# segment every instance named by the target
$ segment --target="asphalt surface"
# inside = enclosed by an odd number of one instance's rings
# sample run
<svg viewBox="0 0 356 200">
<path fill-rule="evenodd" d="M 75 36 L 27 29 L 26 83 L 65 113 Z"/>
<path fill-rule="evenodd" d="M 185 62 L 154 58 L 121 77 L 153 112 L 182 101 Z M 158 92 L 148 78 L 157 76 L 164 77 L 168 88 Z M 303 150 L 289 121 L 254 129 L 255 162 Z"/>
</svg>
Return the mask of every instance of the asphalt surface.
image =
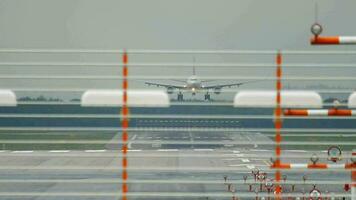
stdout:
<svg viewBox="0 0 356 200">
<path fill-rule="evenodd" d="M 128 153 L 129 185 L 129 199 L 231 199 L 234 195 L 242 199 L 255 199 L 256 191 L 259 197 L 268 194 L 264 185 L 261 192 L 259 188 L 262 182 L 255 181 L 251 171 L 256 168 L 267 173 L 267 178 L 274 179 L 274 170 L 269 169 L 270 164 L 270 158 L 273 153 L 273 146 L 259 146 L 253 143 L 257 141 L 273 142 L 266 137 L 258 133 L 222 133 L 218 134 L 199 132 L 131 132 L 130 136 L 130 148 Z M 62 150 L 40 151 L 0 151 L 0 199 L 114 199 L 120 199 L 121 191 L 121 182 L 122 156 L 120 144 L 108 144 L 105 149 L 90 149 L 79 151 Z M 287 177 L 286 182 L 282 181 L 283 189 L 285 194 L 300 195 L 307 195 L 314 186 L 324 194 L 335 195 L 350 194 L 343 191 L 343 183 L 350 181 L 350 171 L 338 170 L 289 170 L 281 173 Z M 314 152 L 295 150 L 289 150 L 282 153 L 283 162 L 300 163 L 307 163 L 311 154 L 316 153 L 322 158 L 326 152 Z M 188 141 L 194 144 L 183 144 L 179 145 L 161 144 L 166 141 Z M 205 141 L 216 141 L 222 143 L 218 145 L 198 144 Z M 242 141 L 245 145 L 230 145 L 230 141 Z M 120 140 L 120 133 L 111 140 L 114 141 Z M 233 192 L 228 191 L 228 186 L 231 182 Z M 319 162 L 327 162 L 324 157 Z M 142 145 L 142 141 L 151 141 Z M 307 180 L 303 181 L 303 176 L 307 177 Z M 243 176 L 247 176 L 246 183 Z M 223 180 L 226 175 L 227 181 Z"/>
</svg>

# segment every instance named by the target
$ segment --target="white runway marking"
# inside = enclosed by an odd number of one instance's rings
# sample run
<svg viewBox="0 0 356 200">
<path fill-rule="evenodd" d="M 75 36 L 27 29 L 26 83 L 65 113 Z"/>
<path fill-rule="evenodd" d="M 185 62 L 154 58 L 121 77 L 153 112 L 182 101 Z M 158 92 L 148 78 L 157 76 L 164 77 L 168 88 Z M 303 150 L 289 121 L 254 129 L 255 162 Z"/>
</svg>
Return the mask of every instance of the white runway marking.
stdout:
<svg viewBox="0 0 356 200">
<path fill-rule="evenodd" d="M 247 165 L 246 167 L 249 169 L 254 169 L 256 167 L 253 165 Z"/>
<path fill-rule="evenodd" d="M 194 149 L 194 151 L 215 151 L 212 149 Z"/>
<path fill-rule="evenodd" d="M 308 151 L 302 150 L 286 150 L 284 151 L 293 152 L 306 152 Z"/>
<path fill-rule="evenodd" d="M 133 152 L 139 152 L 143 150 L 140 149 L 130 149 L 126 151 Z"/>
<path fill-rule="evenodd" d="M 12 153 L 33 153 L 35 151 L 12 151 Z"/>
<path fill-rule="evenodd" d="M 249 163 L 251 161 L 248 159 L 241 159 L 241 161 L 245 163 Z"/>
<path fill-rule="evenodd" d="M 263 152 L 267 152 L 272 150 L 257 149 L 250 149 L 250 151 Z"/>
<path fill-rule="evenodd" d="M 169 152 L 178 151 L 178 149 L 158 149 L 157 151 Z"/>
<path fill-rule="evenodd" d="M 227 165 L 230 167 L 241 167 L 246 166 L 247 168 L 246 164 L 233 164 L 231 165 Z"/>
<path fill-rule="evenodd" d="M 132 142 L 130 142 L 129 141 L 128 146 L 129 149 L 132 148 Z M 137 136 L 136 133 L 131 139 L 131 140 L 135 140 Z"/>
<path fill-rule="evenodd" d="M 241 152 L 237 150 L 234 150 L 233 153 L 237 153 L 237 154 Z"/>
<path fill-rule="evenodd" d="M 102 152 L 106 152 L 106 150 L 85 150 L 85 152 L 90 153 L 95 153 Z"/>
<path fill-rule="evenodd" d="M 242 154 L 233 154 L 237 157 L 244 157 L 246 155 Z"/>
<path fill-rule="evenodd" d="M 228 159 L 221 159 L 224 161 L 232 161 L 237 160 L 239 159 L 230 158 L 226 158 Z"/>
<path fill-rule="evenodd" d="M 52 153 L 66 153 L 71 151 L 68 150 L 52 150 L 48 152 Z"/>
</svg>

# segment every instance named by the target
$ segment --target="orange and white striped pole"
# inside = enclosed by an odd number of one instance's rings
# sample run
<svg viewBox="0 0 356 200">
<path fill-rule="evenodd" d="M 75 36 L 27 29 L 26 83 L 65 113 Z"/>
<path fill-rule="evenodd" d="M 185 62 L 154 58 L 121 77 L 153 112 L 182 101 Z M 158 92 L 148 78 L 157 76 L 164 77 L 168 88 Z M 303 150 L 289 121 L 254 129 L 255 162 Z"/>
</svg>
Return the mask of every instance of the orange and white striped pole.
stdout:
<svg viewBox="0 0 356 200">
<path fill-rule="evenodd" d="M 128 162 L 127 157 L 128 147 L 127 142 L 128 144 L 128 134 L 127 130 L 129 125 L 128 118 L 129 109 L 128 106 L 128 97 L 127 93 L 128 85 L 128 55 L 126 51 L 125 51 L 122 57 L 123 67 L 123 72 L 122 70 L 123 76 L 122 88 L 123 90 L 123 102 L 121 114 L 122 114 L 122 120 L 121 124 L 122 128 L 122 200 L 127 200 L 128 186 L 127 182 L 128 178 L 128 170 L 127 172 Z"/>
<path fill-rule="evenodd" d="M 310 43 L 313 45 L 355 45 L 356 43 L 356 36 L 315 36 L 311 38 Z"/>
<path fill-rule="evenodd" d="M 356 116 L 356 110 L 342 109 L 337 109 L 333 108 L 335 109 L 285 109 L 283 113 L 286 116 Z"/>
<path fill-rule="evenodd" d="M 351 177 L 351 198 L 352 200 L 356 200 L 356 161 L 355 163 L 356 155 L 356 149 L 354 149 L 352 153 L 352 158 L 353 164 L 352 162 Z"/>
<path fill-rule="evenodd" d="M 281 100 L 282 79 L 281 81 L 282 75 L 282 54 L 279 52 L 276 56 L 276 98 L 275 119 L 275 140 L 276 144 L 275 149 L 275 155 L 276 159 L 274 165 L 278 165 L 278 167 L 281 163 L 280 156 L 281 158 L 281 141 L 282 139 L 281 134 L 282 122 L 281 117 L 282 115 Z M 279 183 L 281 180 L 281 172 L 278 168 L 275 172 L 275 188 L 276 200 L 280 200 L 281 198 L 281 191 L 282 193 L 281 187 Z"/>
<path fill-rule="evenodd" d="M 356 165 L 351 163 L 341 164 L 337 164 L 319 163 L 308 163 L 310 164 L 302 163 L 283 163 L 282 165 L 278 166 L 273 166 L 270 168 L 275 169 L 321 169 L 319 170 L 326 169 L 345 169 L 352 170 L 356 168 Z"/>
</svg>

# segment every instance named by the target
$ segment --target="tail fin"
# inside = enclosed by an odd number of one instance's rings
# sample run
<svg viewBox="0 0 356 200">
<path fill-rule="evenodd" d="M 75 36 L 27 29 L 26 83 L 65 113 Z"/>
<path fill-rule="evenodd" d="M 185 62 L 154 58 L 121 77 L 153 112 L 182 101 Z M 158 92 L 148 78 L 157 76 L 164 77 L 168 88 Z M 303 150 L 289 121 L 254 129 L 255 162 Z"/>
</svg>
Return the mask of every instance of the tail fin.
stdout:
<svg viewBox="0 0 356 200">
<path fill-rule="evenodd" d="M 193 75 L 195 76 L 196 75 L 195 64 L 195 57 L 193 57 Z"/>
</svg>

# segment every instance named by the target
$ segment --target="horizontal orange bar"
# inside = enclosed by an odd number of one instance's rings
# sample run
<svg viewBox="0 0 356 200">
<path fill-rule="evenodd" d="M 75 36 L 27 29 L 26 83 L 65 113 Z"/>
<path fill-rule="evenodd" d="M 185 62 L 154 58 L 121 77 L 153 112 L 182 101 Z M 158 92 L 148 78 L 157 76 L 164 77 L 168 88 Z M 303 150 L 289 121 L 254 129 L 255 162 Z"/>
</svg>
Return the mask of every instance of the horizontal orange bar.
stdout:
<svg viewBox="0 0 356 200">
<path fill-rule="evenodd" d="M 324 37 L 318 36 L 316 37 L 312 37 L 310 42 L 311 42 L 312 45 L 335 45 L 340 44 L 340 40 L 338 36 L 326 36 Z"/>
<path fill-rule="evenodd" d="M 348 163 L 346 164 L 345 165 L 345 169 L 355 169 L 356 170 L 356 164 L 352 163 Z M 355 172 L 356 172 L 356 171 L 355 171 Z"/>
<path fill-rule="evenodd" d="M 328 168 L 327 164 L 323 163 L 318 163 L 320 164 L 308 164 L 308 168 L 311 169 L 327 169 Z"/>
<path fill-rule="evenodd" d="M 328 115 L 331 116 L 350 116 L 352 115 L 352 111 L 350 110 L 342 110 L 336 109 L 332 109 L 328 111 Z"/>
<path fill-rule="evenodd" d="M 284 115 L 287 116 L 308 116 L 308 111 L 306 110 L 295 110 L 288 109 L 284 110 Z"/>
<path fill-rule="evenodd" d="M 287 163 L 282 163 L 278 164 L 274 164 L 270 166 L 272 167 L 269 168 L 276 169 L 290 169 L 291 167 L 291 165 Z"/>
</svg>

